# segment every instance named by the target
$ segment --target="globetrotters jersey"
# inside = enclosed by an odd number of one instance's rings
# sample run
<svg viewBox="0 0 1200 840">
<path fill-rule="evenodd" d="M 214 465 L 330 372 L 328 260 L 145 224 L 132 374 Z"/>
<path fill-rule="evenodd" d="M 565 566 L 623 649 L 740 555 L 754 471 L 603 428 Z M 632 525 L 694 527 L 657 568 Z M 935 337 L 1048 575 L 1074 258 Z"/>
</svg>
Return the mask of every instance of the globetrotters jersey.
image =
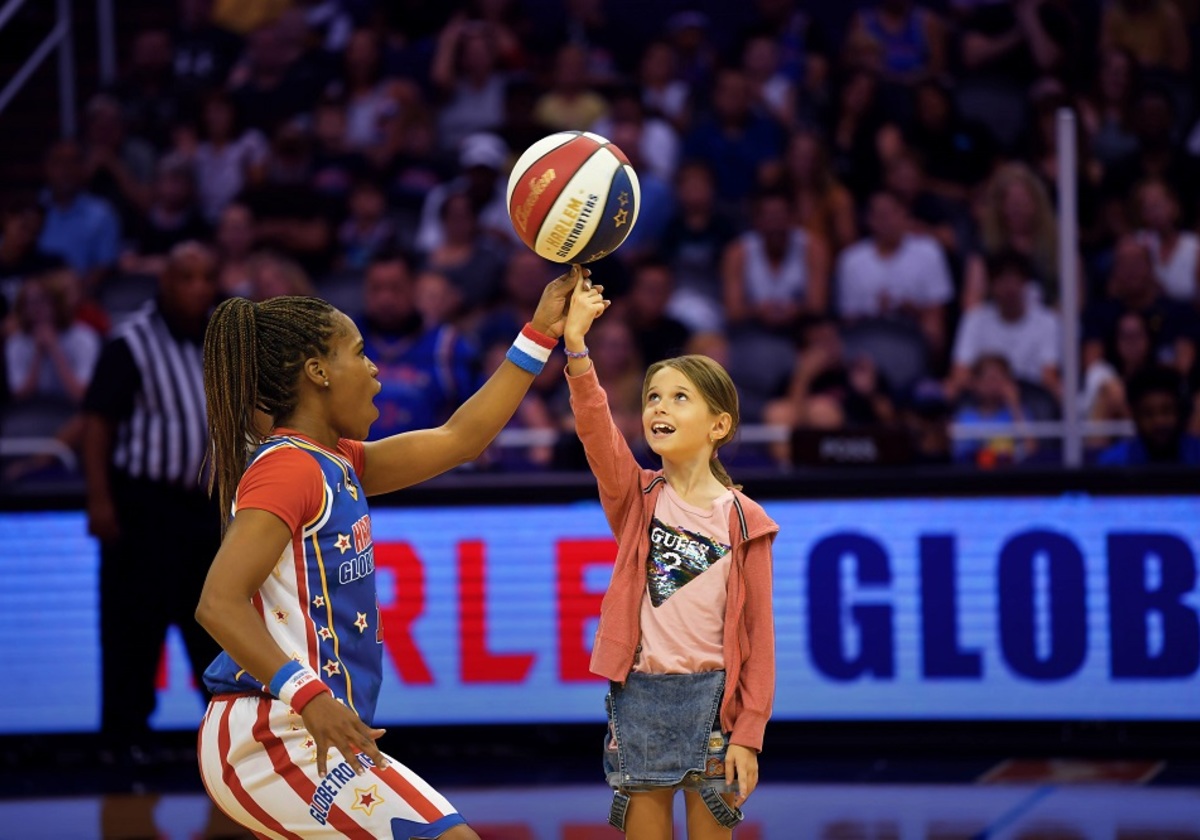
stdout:
<svg viewBox="0 0 1200 840">
<path fill-rule="evenodd" d="M 255 508 L 275 514 L 292 529 L 292 539 L 252 600 L 270 635 L 284 652 L 307 665 L 368 724 L 372 722 L 381 679 L 383 639 L 376 594 L 374 553 L 367 502 L 357 474 L 363 469 L 364 450 L 361 442 L 342 440 L 334 452 L 293 431 L 281 429 L 258 448 L 240 482 L 234 505 L 235 512 Z M 269 691 L 223 651 L 205 672 L 205 684 L 214 695 Z"/>
</svg>

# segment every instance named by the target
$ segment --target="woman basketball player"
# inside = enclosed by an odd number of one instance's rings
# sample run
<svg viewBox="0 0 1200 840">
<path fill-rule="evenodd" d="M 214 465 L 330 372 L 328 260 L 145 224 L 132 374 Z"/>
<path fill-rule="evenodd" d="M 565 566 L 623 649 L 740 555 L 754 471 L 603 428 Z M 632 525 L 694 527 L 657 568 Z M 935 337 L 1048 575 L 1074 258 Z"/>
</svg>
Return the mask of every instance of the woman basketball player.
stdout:
<svg viewBox="0 0 1200 840">
<path fill-rule="evenodd" d="M 563 331 L 565 305 L 574 285 L 574 272 L 548 284 L 534 314 L 493 376 L 440 427 L 395 435 L 376 442 L 362 443 L 378 413 L 372 402 L 381 389 L 357 327 L 342 312 L 316 298 L 280 297 L 258 304 L 235 297 L 215 311 L 205 340 L 205 379 L 215 483 L 223 510 L 234 512 L 205 584 L 195 617 L 224 649 L 204 675 L 213 696 L 199 734 L 200 769 L 209 794 L 226 813 L 262 838 L 434 838 L 479 840 L 450 803 L 420 777 L 379 750 L 373 720 L 382 672 L 382 635 L 379 623 L 367 497 L 413 485 L 477 457 L 511 417 Z M 255 417 L 270 417 L 270 433 L 263 436 Z"/>
</svg>

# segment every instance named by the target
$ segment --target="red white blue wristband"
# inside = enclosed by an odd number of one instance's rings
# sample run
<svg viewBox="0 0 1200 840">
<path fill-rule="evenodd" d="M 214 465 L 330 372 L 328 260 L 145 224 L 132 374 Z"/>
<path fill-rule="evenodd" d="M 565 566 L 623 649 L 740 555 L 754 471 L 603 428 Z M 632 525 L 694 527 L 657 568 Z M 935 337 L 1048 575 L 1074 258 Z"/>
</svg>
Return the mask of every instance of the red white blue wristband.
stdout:
<svg viewBox="0 0 1200 840">
<path fill-rule="evenodd" d="M 552 349 L 557 345 L 557 340 L 543 334 L 533 328 L 528 322 L 522 329 L 506 354 L 506 358 L 521 369 L 535 375 L 539 374 L 550 357 Z"/>
<path fill-rule="evenodd" d="M 300 713 L 311 700 L 323 693 L 331 693 L 329 689 L 311 669 L 299 662 L 292 660 L 281 667 L 272 678 L 269 687 L 272 694 L 291 707 L 296 713 Z"/>
</svg>

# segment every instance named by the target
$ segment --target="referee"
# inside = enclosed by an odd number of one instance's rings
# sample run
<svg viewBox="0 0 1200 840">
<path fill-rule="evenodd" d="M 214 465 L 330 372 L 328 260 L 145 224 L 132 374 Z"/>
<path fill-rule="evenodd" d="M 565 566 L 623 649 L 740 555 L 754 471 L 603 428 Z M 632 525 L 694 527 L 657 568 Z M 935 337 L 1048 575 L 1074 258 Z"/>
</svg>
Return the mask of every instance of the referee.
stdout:
<svg viewBox="0 0 1200 840">
<path fill-rule="evenodd" d="M 101 541 L 100 592 L 102 686 L 101 731 L 108 746 L 136 758 L 138 749 L 151 743 L 148 719 L 155 707 L 157 666 L 168 626 L 174 624 L 182 631 L 197 686 L 204 686 L 200 676 L 220 650 L 192 617 L 206 571 L 219 546 L 219 516 L 199 479 L 207 446 L 206 419 L 201 350 L 205 328 L 218 291 L 213 253 L 195 241 L 177 245 L 170 253 L 154 299 L 119 324 L 101 354 L 84 402 L 85 429 L 83 446 L 89 532 Z"/>
</svg>

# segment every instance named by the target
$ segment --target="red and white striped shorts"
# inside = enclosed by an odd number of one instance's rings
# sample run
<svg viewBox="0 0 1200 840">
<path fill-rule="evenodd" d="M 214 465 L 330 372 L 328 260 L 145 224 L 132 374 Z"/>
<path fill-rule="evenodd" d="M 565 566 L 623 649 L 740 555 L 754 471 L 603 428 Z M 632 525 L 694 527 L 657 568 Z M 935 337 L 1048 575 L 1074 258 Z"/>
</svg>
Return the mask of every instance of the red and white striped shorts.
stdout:
<svg viewBox="0 0 1200 840">
<path fill-rule="evenodd" d="M 331 751 L 326 777 L 318 777 L 315 742 L 304 727 L 303 720 L 284 703 L 266 696 L 216 697 L 209 706 L 200 729 L 198 751 L 201 774 L 210 798 L 231 818 L 261 838 L 296 840 L 311 838 L 435 838 L 464 821 L 446 799 L 412 771 L 388 756 L 389 765 L 384 770 L 370 765 L 365 756 L 359 756 L 368 772 L 358 777 L 335 749 Z"/>
</svg>

